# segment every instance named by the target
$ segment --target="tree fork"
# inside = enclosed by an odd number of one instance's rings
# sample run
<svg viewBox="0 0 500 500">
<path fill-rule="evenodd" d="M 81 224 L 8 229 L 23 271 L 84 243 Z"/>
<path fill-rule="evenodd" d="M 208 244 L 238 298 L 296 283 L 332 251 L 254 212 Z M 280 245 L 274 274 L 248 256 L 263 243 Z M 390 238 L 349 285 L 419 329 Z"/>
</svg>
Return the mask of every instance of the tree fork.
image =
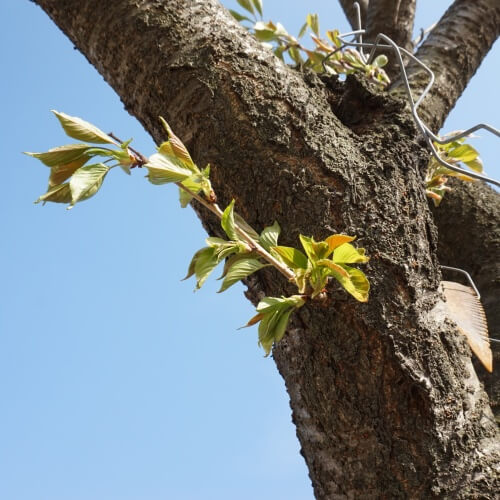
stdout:
<svg viewBox="0 0 500 500">
<path fill-rule="evenodd" d="M 156 117 L 164 115 L 195 156 L 211 162 L 211 180 L 224 203 L 235 197 L 244 217 L 257 229 L 278 218 L 288 239 L 283 244 L 294 244 L 299 232 L 321 238 L 335 231 L 357 235 L 372 257 L 368 271 L 374 291 L 367 305 L 336 298 L 324 305 L 312 304 L 302 307 L 284 340 L 274 349 L 274 358 L 287 386 L 303 452 L 317 498 L 369 497 L 424 498 L 435 496 L 452 498 L 489 497 L 500 487 L 495 471 L 500 457 L 497 432 L 486 397 L 477 380 L 464 339 L 443 315 L 437 290 L 440 277 L 436 255 L 437 239 L 422 183 L 428 154 L 417 142 L 416 130 L 408 114 L 386 97 L 351 88 L 354 82 L 331 91 L 314 75 L 302 75 L 286 67 L 250 37 L 214 0 L 154 2 L 123 0 L 117 2 L 42 0 L 37 1 L 119 94 L 128 110 L 135 115 L 159 143 L 162 133 Z M 262 289 L 269 295 L 280 295 L 290 284 L 266 271 L 250 281 L 249 295 L 255 300 Z M 338 118 L 331 108 L 343 100 L 343 107 L 371 122 L 365 127 L 361 117 L 355 132 Z M 202 215 L 209 232 L 220 231 L 212 218 Z M 379 126 L 373 114 L 385 119 Z"/>
</svg>

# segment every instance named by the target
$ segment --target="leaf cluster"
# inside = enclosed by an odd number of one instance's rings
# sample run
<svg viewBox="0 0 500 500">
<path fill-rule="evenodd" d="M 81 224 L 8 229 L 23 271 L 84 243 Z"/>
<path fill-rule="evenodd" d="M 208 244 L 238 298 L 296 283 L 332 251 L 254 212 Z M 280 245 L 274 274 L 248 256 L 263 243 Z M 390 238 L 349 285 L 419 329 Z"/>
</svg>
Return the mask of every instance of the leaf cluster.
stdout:
<svg viewBox="0 0 500 500">
<path fill-rule="evenodd" d="M 34 203 L 46 202 L 67 203 L 70 210 L 76 203 L 88 199 L 96 194 L 101 187 L 106 176 L 110 169 L 119 165 L 126 173 L 130 174 L 130 169 L 138 160 L 128 147 L 130 141 L 119 144 L 111 137 L 93 125 L 77 117 L 70 116 L 64 113 L 53 111 L 67 135 L 71 138 L 86 142 L 60 146 L 41 153 L 26 152 L 26 154 L 38 159 L 50 169 L 49 179 L 47 192 L 39 197 Z M 110 144 L 116 148 L 96 146 L 96 144 Z M 96 162 L 96 158 L 102 159 Z M 94 161 L 89 164 L 90 160 Z"/>
<path fill-rule="evenodd" d="M 308 14 L 306 20 L 297 37 L 289 34 L 282 24 L 270 21 L 262 22 L 262 2 L 259 2 L 259 10 L 253 4 L 258 2 L 245 1 L 238 2 L 254 19 L 250 19 L 248 15 L 229 10 L 234 18 L 242 23 L 250 22 L 248 26 L 243 24 L 264 46 L 272 50 L 277 57 L 284 61 L 286 55 L 297 65 L 310 68 L 315 72 L 333 75 L 347 75 L 355 73 L 360 73 L 374 83 L 381 87 L 388 86 L 390 80 L 383 68 L 388 62 L 386 55 L 379 55 L 372 63 L 368 64 L 357 50 L 350 48 L 343 49 L 343 43 L 338 30 L 330 30 L 326 32 L 326 38 L 321 38 L 320 31 L 319 19 L 317 14 Z M 299 41 L 310 30 L 311 38 L 315 45 L 313 49 L 308 49 Z M 257 19 L 256 12 L 260 13 L 261 19 Z"/>
<path fill-rule="evenodd" d="M 440 144 L 434 141 L 434 146 L 440 158 L 446 162 L 464 169 L 468 168 L 477 173 L 483 173 L 483 164 L 478 151 L 473 147 L 465 142 L 465 137 L 445 144 Z M 426 176 L 426 195 L 433 200 L 435 206 L 439 206 L 442 199 L 446 192 L 452 189 L 446 185 L 449 177 L 456 177 L 467 182 L 474 182 L 476 179 L 459 172 L 447 168 L 443 165 L 433 156 L 431 156 Z M 456 135 L 455 131 L 447 135 Z"/>
<path fill-rule="evenodd" d="M 154 185 L 174 183 L 179 187 L 181 207 L 185 207 L 194 198 L 218 216 L 227 239 L 212 237 L 206 238 L 206 246 L 197 251 L 190 262 L 186 279 L 192 276 L 196 277 L 196 289 L 200 288 L 218 265 L 224 262 L 219 293 L 225 291 L 237 282 L 264 268 L 272 265 L 297 286 L 299 294 L 288 297 L 264 297 L 257 306 L 257 314 L 248 322 L 247 327 L 259 322 L 259 343 L 268 355 L 274 343 L 282 339 L 293 311 L 326 292 L 327 283 L 332 277 L 350 294 L 359 301 L 367 302 L 370 285 L 364 273 L 350 265 L 368 262 L 364 248 L 355 248 L 351 243 L 355 237 L 335 233 L 319 243 L 311 237 L 299 235 L 303 251 L 277 244 L 281 230 L 277 221 L 257 233 L 234 209 L 234 200 L 222 211 L 216 203 L 216 197 L 209 179 L 210 165 L 200 170 L 191 157 L 185 145 L 173 132 L 167 122 L 160 117 L 167 138 L 148 159 L 130 148 L 130 140 L 122 143 L 84 120 L 54 111 L 67 135 L 85 142 L 58 147 L 43 153 L 27 153 L 43 162 L 50 169 L 49 190 L 36 201 L 68 202 L 71 206 L 94 195 L 100 188 L 109 169 L 119 166 L 127 173 L 135 166 L 145 167 L 148 171 L 147 178 Z M 260 13 L 261 2 L 252 2 L 253 9 Z M 103 162 L 87 164 L 94 157 L 103 157 Z M 115 146 L 105 148 L 102 144 Z M 248 1 L 239 4 L 251 5 Z"/>
</svg>

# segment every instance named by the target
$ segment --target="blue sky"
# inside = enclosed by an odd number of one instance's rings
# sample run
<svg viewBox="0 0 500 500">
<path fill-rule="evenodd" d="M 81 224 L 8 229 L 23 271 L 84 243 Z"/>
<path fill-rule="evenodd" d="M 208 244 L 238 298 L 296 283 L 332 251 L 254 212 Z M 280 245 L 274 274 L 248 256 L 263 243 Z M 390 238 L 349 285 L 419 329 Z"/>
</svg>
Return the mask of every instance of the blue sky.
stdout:
<svg viewBox="0 0 500 500">
<path fill-rule="evenodd" d="M 254 314 L 240 284 L 223 294 L 216 294 L 217 286 L 213 279 L 194 295 L 194 281 L 181 282 L 193 252 L 202 246 L 206 236 L 191 209 L 179 209 L 176 188 L 151 186 L 137 170 L 131 178 L 113 170 L 98 196 L 69 212 L 61 205 L 32 203 L 45 189 L 48 169 L 20 152 L 41 151 L 69 142 L 48 110 L 55 109 L 82 117 L 122 137 L 135 137 L 134 146 L 148 155 L 155 145 L 134 118 L 127 114 L 117 96 L 40 9 L 28 0 L 3 0 L 0 11 L 4 24 L 0 36 L 3 75 L 0 84 L 2 107 L 3 192 L 0 199 L 3 242 L 0 248 L 1 307 L 0 311 L 0 498 L 15 500 L 139 499 L 222 500 L 228 499 L 293 500 L 312 499 L 312 491 L 295 434 L 284 384 L 272 361 L 257 346 L 257 329 L 236 330 Z M 498 48 L 489 56 L 443 130 L 461 129 L 483 120 L 499 127 L 496 94 L 499 77 Z M 323 28 L 348 29 L 342 14 L 333 1 L 265 1 L 265 17 L 280 21 L 295 34 L 308 12 L 318 12 Z M 494 139 L 483 134 L 476 142 L 489 173 L 500 177 Z M 421 1 L 417 27 L 426 27 L 439 17 L 449 2 Z"/>
</svg>

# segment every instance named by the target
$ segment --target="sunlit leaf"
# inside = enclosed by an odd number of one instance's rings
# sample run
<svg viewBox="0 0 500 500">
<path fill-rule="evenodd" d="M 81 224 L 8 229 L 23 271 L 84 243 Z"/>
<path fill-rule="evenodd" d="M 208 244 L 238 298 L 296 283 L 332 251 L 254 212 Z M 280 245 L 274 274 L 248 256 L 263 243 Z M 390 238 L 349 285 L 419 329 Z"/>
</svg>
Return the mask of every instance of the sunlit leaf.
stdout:
<svg viewBox="0 0 500 500">
<path fill-rule="evenodd" d="M 354 240 L 355 240 L 356 237 L 352 237 L 347 235 L 341 234 L 336 234 L 329 236 L 325 241 L 329 246 L 330 251 L 332 251 L 336 249 L 336 248 L 344 243 L 348 243 Z"/>
<path fill-rule="evenodd" d="M 196 289 L 202 288 L 201 287 L 218 263 L 215 253 L 215 249 L 211 247 L 206 247 L 197 251 L 193 257 L 189 266 L 187 275 L 183 280 L 187 279 L 193 275 L 196 275 L 197 282 Z"/>
<path fill-rule="evenodd" d="M 373 62 L 373 65 L 380 68 L 384 67 L 388 63 L 388 59 L 386 55 L 382 54 L 381 54 L 375 58 Z"/>
<path fill-rule="evenodd" d="M 463 144 L 455 148 L 448 151 L 448 155 L 459 160 L 466 163 L 475 160 L 479 155 L 478 151 L 474 148 L 468 144 Z"/>
<path fill-rule="evenodd" d="M 55 186 L 60 184 L 67 180 L 77 170 L 81 167 L 91 158 L 87 155 L 83 155 L 78 159 L 67 164 L 51 167 L 51 173 L 49 179 L 49 186 Z"/>
<path fill-rule="evenodd" d="M 260 15 L 261 17 L 263 14 L 263 5 L 262 0 L 252 0 L 254 7 L 258 12 Z"/>
<path fill-rule="evenodd" d="M 319 19 L 317 14 L 308 14 L 306 18 L 306 22 L 307 24 L 316 35 L 316 36 L 320 37 L 319 28 Z"/>
<path fill-rule="evenodd" d="M 255 241 L 259 241 L 259 236 L 257 232 L 236 212 L 234 212 L 234 220 L 236 225 L 241 229 L 251 238 Z"/>
<path fill-rule="evenodd" d="M 293 269 L 299 269 L 297 268 L 307 269 L 308 261 L 307 257 L 299 250 L 292 247 L 279 246 L 275 246 L 270 249 L 272 255 L 276 257 L 284 263 L 289 267 Z"/>
<path fill-rule="evenodd" d="M 236 241 L 240 238 L 237 233 L 234 218 L 234 208 L 235 200 L 232 200 L 230 204 L 225 209 L 221 218 L 221 225 L 230 240 Z"/>
<path fill-rule="evenodd" d="M 364 273 L 358 269 L 343 265 L 340 266 L 350 275 L 347 279 L 342 273 L 342 275 L 331 269 L 331 275 L 336 278 L 344 289 L 360 302 L 367 302 L 370 288 L 370 285 Z"/>
<path fill-rule="evenodd" d="M 72 195 L 71 206 L 75 205 L 77 202 L 85 200 L 95 195 L 100 188 L 105 177 L 109 170 L 109 167 L 101 163 L 82 167 L 73 174 L 69 183 Z"/>
<path fill-rule="evenodd" d="M 26 152 L 25 154 L 38 159 L 47 166 L 52 167 L 67 164 L 74 161 L 83 156 L 90 146 L 86 144 L 72 144 L 54 148 L 44 153 L 40 153 Z"/>
<path fill-rule="evenodd" d="M 251 19 L 246 16 L 243 15 L 234 10 L 230 9 L 229 10 L 230 14 L 239 22 L 246 21 L 250 21 L 251 23 Z"/>
<path fill-rule="evenodd" d="M 332 261 L 338 264 L 349 263 L 363 263 L 368 262 L 369 258 L 365 254 L 365 250 L 362 248 L 356 248 L 352 245 L 348 243 L 344 243 L 338 247 L 334 251 L 333 257 Z"/>
<path fill-rule="evenodd" d="M 252 14 L 255 14 L 254 7 L 252 0 L 237 0 L 238 4 L 246 10 Z"/>
<path fill-rule="evenodd" d="M 237 282 L 245 278 L 255 272 L 269 265 L 261 262 L 257 259 L 251 258 L 247 258 L 245 259 L 241 259 L 237 261 L 228 269 L 225 277 L 221 287 L 219 293 L 224 291 Z"/>
<path fill-rule="evenodd" d="M 172 161 L 167 157 L 160 153 L 151 155 L 145 167 L 148 169 L 148 173 L 147 177 L 151 183 L 157 185 L 174 182 L 180 182 L 186 179 L 192 175 L 192 171 L 182 167 Z"/>
<path fill-rule="evenodd" d="M 175 135 L 167 122 L 160 116 L 159 118 L 168 136 L 168 140 L 162 143 L 159 148 L 159 153 L 170 159 L 171 162 L 177 164 L 181 167 L 186 168 L 195 173 L 199 173 L 199 170 L 194 163 L 187 149 L 181 140 Z"/>
<path fill-rule="evenodd" d="M 470 169 L 476 171 L 474 172 L 482 173 L 483 171 L 483 163 L 479 156 L 476 159 L 468 161 L 464 161 L 464 162 Z"/>
<path fill-rule="evenodd" d="M 101 144 L 105 143 L 118 145 L 118 143 L 107 134 L 88 122 L 85 121 L 80 118 L 71 116 L 64 113 L 53 110 L 52 111 L 58 119 L 67 135 L 78 140 Z"/>
<path fill-rule="evenodd" d="M 72 198 L 71 197 L 71 192 L 70 187 L 68 182 L 64 184 L 58 185 L 52 187 L 43 195 L 38 198 L 34 203 L 36 204 L 42 202 L 44 205 L 47 201 L 59 203 L 70 203 Z"/>
<path fill-rule="evenodd" d="M 260 244 L 268 251 L 270 251 L 270 248 L 276 246 L 278 242 L 278 239 L 281 229 L 277 221 L 275 221 L 272 226 L 266 227 L 262 232 L 259 238 Z"/>
</svg>

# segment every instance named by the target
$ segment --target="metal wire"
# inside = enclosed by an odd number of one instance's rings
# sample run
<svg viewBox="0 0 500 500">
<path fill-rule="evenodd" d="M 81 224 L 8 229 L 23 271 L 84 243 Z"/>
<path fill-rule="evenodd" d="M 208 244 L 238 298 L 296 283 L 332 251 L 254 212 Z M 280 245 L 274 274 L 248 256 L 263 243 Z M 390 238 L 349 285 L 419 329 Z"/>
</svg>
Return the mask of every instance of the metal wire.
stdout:
<svg viewBox="0 0 500 500">
<path fill-rule="evenodd" d="M 346 46 L 358 47 L 363 61 L 368 64 L 372 61 L 377 49 L 384 48 L 392 49 L 400 65 L 401 76 L 410 105 L 412 116 L 437 162 L 451 170 L 476 179 L 482 180 L 500 187 L 500 181 L 456 166 L 447 162 L 440 157 L 433 143 L 444 144 L 452 142 L 469 135 L 475 131 L 483 129 L 500 137 L 500 130 L 488 124 L 481 123 L 450 137 L 442 138 L 435 135 L 427 126 L 420 117 L 417 111 L 419 106 L 427 95 L 434 83 L 435 77 L 432 70 L 409 51 L 399 46 L 387 36 L 380 32 L 373 43 L 362 42 L 362 35 L 366 32 L 361 27 L 360 5 L 355 1 L 354 6 L 357 11 L 357 19 L 358 29 L 338 36 L 343 45 L 326 55 L 322 62 L 324 69 L 327 61 L 337 52 Z M 429 81 L 421 94 L 415 102 L 412 94 L 406 69 L 403 59 L 402 52 L 422 68 L 429 75 Z M 364 47 L 371 48 L 370 55 L 366 58 L 363 51 Z M 356 41 L 347 41 L 343 39 L 348 36 L 356 36 Z"/>
<path fill-rule="evenodd" d="M 466 276 L 473 289 L 476 294 L 478 299 L 482 298 L 472 278 L 468 272 L 464 270 L 459 268 L 441 265 L 440 267 L 443 269 L 449 270 L 453 271 L 458 272 Z"/>
</svg>

